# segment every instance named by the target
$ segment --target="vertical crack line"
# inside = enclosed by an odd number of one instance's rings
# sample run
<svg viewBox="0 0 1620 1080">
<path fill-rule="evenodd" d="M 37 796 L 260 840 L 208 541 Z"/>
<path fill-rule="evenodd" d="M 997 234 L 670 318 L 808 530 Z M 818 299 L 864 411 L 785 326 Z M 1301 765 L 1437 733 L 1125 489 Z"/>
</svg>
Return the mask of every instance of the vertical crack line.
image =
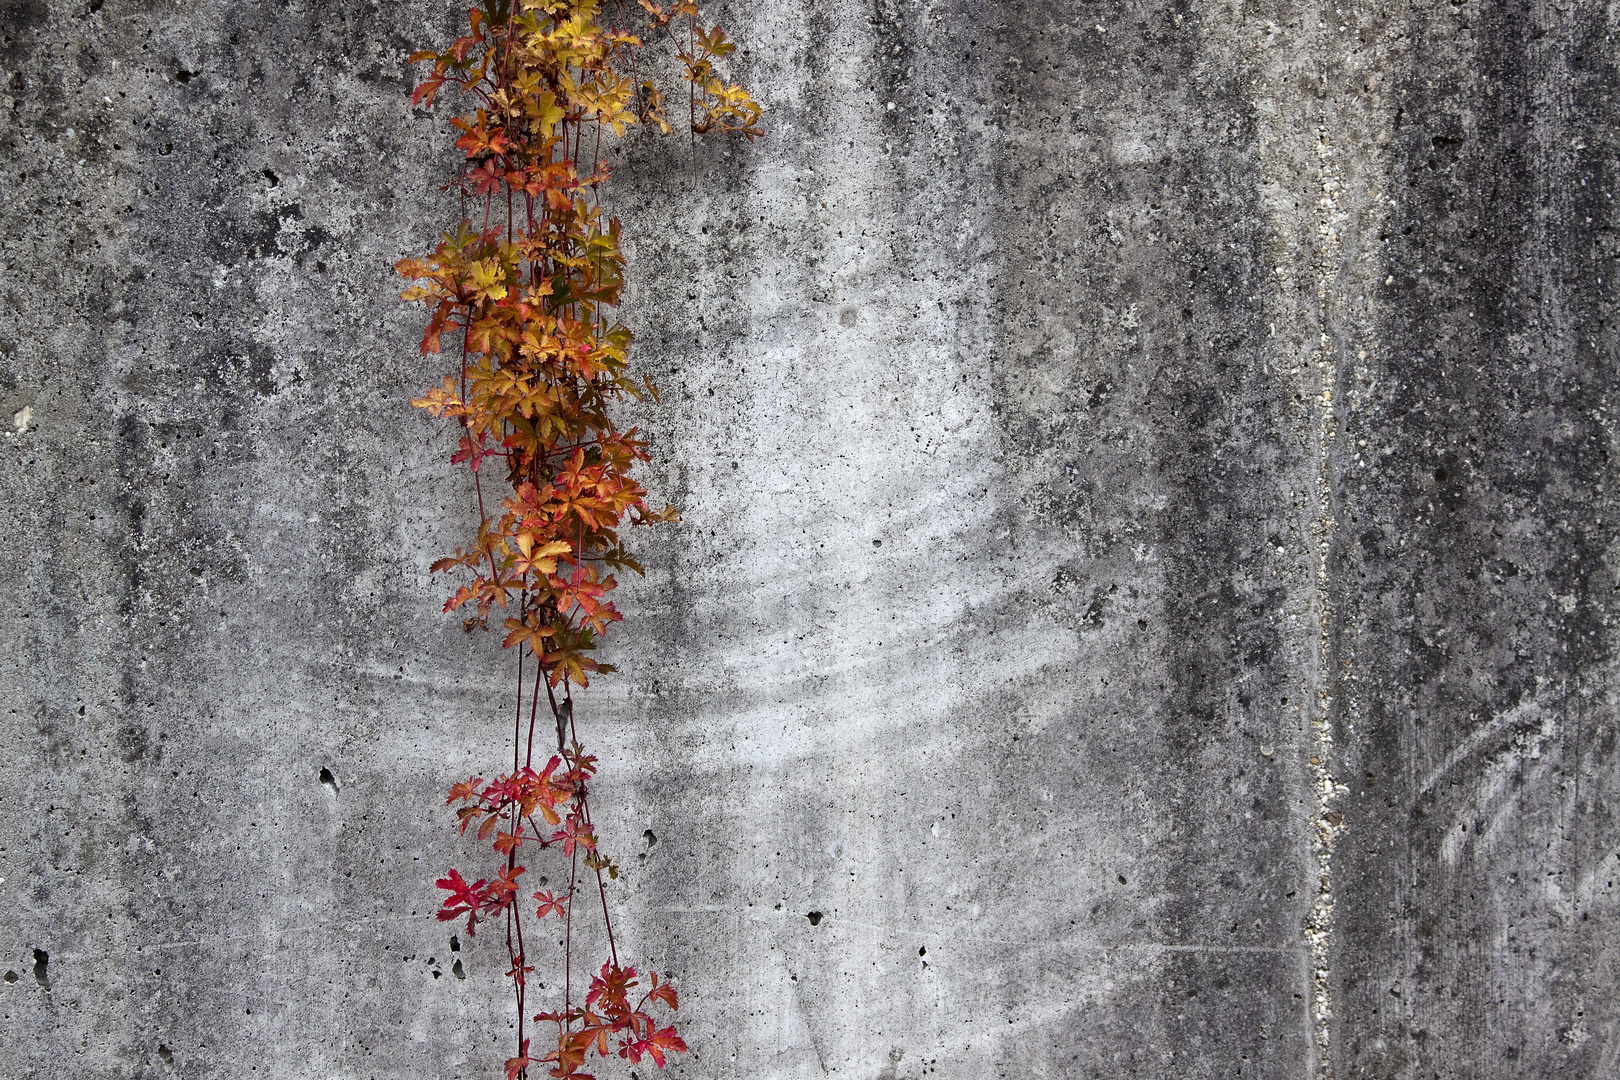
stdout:
<svg viewBox="0 0 1620 1080">
<path fill-rule="evenodd" d="M 1334 903 L 1332 880 L 1332 858 L 1336 842 L 1346 827 L 1335 805 L 1348 789 L 1333 776 L 1333 710 L 1331 558 L 1337 528 L 1331 479 L 1332 455 L 1336 431 L 1333 391 L 1337 384 L 1338 352 L 1323 325 L 1312 358 L 1317 369 L 1316 429 L 1314 433 L 1314 474 L 1317 504 L 1313 530 L 1318 554 L 1314 600 L 1319 632 L 1315 661 L 1315 707 L 1312 714 L 1310 772 L 1316 802 L 1311 820 L 1316 892 L 1304 926 L 1310 952 L 1311 1024 L 1316 1056 L 1316 1075 L 1322 1080 L 1332 1080 L 1331 1031 L 1333 1012 L 1330 978 Z M 1316 297 L 1325 317 L 1330 287 L 1336 278 L 1348 214 L 1339 206 L 1343 184 L 1325 124 L 1316 129 L 1316 151 L 1320 188 L 1317 210 L 1318 260 L 1316 270 Z"/>
</svg>

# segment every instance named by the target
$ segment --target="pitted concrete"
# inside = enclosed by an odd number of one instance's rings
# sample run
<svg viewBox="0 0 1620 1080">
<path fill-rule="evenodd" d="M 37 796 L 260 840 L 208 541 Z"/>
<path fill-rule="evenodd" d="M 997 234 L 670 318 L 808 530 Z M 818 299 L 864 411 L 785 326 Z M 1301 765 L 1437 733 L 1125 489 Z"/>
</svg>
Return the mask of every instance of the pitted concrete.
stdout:
<svg viewBox="0 0 1620 1080">
<path fill-rule="evenodd" d="M 1608 1077 L 1620 1069 L 1616 948 L 1620 770 L 1612 682 L 1615 135 L 1615 28 L 1597 5 L 837 4 L 715 6 L 743 48 L 734 67 L 767 106 L 767 138 L 743 146 L 640 135 L 611 150 L 632 270 L 624 314 L 665 403 L 636 413 L 656 449 L 647 482 L 685 521 L 639 535 L 650 573 L 624 589 L 613 676 L 581 701 L 582 732 L 603 758 L 599 824 L 627 874 L 613 894 L 623 951 L 677 977 L 690 1053 L 668 1071 L 686 1077 Z M 13 1077 L 488 1077 L 509 1051 L 503 951 L 432 921 L 434 876 L 474 858 L 440 804 L 449 782 L 496 766 L 510 686 L 498 643 L 443 616 L 426 565 L 471 528 L 468 485 L 446 463 L 452 435 L 406 402 L 438 377 L 390 268 L 454 220 L 443 118 L 409 109 L 406 52 L 455 33 L 455 5 L 14 0 L 0 9 L 4 126 L 0 287 L 5 733 L 0 1072 Z"/>
</svg>

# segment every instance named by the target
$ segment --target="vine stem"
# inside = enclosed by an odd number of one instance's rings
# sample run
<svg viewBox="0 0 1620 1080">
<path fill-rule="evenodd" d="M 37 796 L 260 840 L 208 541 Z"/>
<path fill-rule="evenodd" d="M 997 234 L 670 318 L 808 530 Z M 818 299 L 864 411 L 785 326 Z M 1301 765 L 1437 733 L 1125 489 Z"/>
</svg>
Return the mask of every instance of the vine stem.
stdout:
<svg viewBox="0 0 1620 1080">
<path fill-rule="evenodd" d="M 697 85 L 694 77 L 689 84 L 689 125 L 691 129 L 691 141 L 694 189 L 698 183 L 698 170 L 696 144 L 697 132 L 695 113 L 695 104 Z M 695 42 L 695 16 L 688 15 L 689 42 L 688 47 L 689 54 L 695 62 L 696 57 Z"/>
<path fill-rule="evenodd" d="M 596 866 L 594 870 L 598 886 L 605 927 L 609 942 L 612 961 L 616 968 L 619 964 L 611 919 L 606 900 L 605 887 L 600 866 Z M 595 835 L 594 828 L 591 823 L 587 801 L 582 797 L 581 802 L 582 813 L 588 829 Z"/>
<path fill-rule="evenodd" d="M 522 713 L 522 696 L 524 677 L 524 650 L 520 649 L 517 660 L 517 688 L 513 743 L 513 773 L 518 772 L 519 733 L 521 729 Z M 520 620 L 526 615 L 528 593 L 524 591 L 520 611 Z M 533 715 L 531 708 L 530 732 L 532 745 Z M 537 678 L 543 676 L 543 672 L 537 671 Z"/>
<path fill-rule="evenodd" d="M 533 742 L 540 684 L 547 681 L 539 656 L 537 658 L 537 669 L 534 688 L 532 693 L 525 762 L 525 767 L 532 769 L 533 753 Z M 519 663 L 519 694 L 521 699 L 522 671 L 523 656 L 520 650 Z"/>
<path fill-rule="evenodd" d="M 570 858 L 570 877 L 567 906 L 565 912 L 565 981 L 564 1012 L 565 1028 L 571 1028 L 571 1019 L 567 1016 L 571 1011 L 571 951 L 572 937 L 571 933 L 574 904 L 578 846 L 576 845 Z"/>
</svg>

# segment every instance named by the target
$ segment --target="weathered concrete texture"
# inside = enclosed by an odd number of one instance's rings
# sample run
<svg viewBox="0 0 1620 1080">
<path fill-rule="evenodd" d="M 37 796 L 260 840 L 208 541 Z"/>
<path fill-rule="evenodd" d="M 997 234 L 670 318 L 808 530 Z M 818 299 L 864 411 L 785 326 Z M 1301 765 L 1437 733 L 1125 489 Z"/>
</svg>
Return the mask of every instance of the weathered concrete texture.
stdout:
<svg viewBox="0 0 1620 1080">
<path fill-rule="evenodd" d="M 1593 4 L 808 3 L 716 6 L 745 49 L 736 66 L 769 107 L 767 139 L 743 145 L 689 145 L 639 136 L 612 150 L 634 277 L 625 312 L 666 404 L 637 415 L 658 451 L 648 480 L 686 522 L 643 538 L 650 575 L 624 589 L 618 676 L 589 691 L 580 714 L 604 762 L 598 823 L 628 872 L 615 894 L 623 950 L 680 978 L 689 1077 L 1610 1077 L 1620 1072 L 1620 769 L 1609 607 L 1619 583 L 1609 461 L 1614 387 L 1615 15 Z M 405 403 L 437 377 L 389 268 L 451 221 L 443 123 L 407 107 L 406 51 L 453 34 L 455 4 L 0 0 L 0 288 L 5 607 L 0 1072 L 12 1077 L 488 1077 L 508 1051 L 503 951 L 432 922 L 435 875 L 470 858 L 439 803 L 450 781 L 496 767 L 510 686 L 496 642 L 443 618 L 425 566 L 471 526 L 469 490 L 445 463 L 452 436 Z"/>
</svg>

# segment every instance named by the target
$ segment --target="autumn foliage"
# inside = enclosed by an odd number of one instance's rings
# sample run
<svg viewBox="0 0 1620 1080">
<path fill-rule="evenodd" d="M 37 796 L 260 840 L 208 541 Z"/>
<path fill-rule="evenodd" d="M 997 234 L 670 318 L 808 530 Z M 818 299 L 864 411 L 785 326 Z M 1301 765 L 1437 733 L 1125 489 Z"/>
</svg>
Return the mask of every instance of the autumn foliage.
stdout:
<svg viewBox="0 0 1620 1080">
<path fill-rule="evenodd" d="M 625 280 L 619 221 L 603 217 L 598 196 L 610 173 L 600 154 L 604 129 L 614 139 L 640 123 L 671 132 L 666 95 L 642 73 L 643 37 L 669 47 L 680 67 L 691 131 L 759 135 L 759 107 L 741 87 L 722 82 L 714 64 L 735 48 L 719 26 L 703 29 L 693 3 L 616 5 L 610 14 L 599 0 L 490 0 L 468 11 L 468 31 L 442 52 L 422 51 L 410 58 L 431 65 L 411 99 L 427 107 L 448 87 L 460 94 L 470 110 L 451 120 L 467 159 L 450 185 L 460 193 L 463 215 L 427 258 L 401 260 L 397 270 L 416 284 L 402 294 L 430 311 L 421 350 L 441 355 L 448 341 L 459 366 L 413 404 L 458 422 L 459 443 L 450 460 L 471 470 L 481 519 L 475 536 L 432 568 L 464 577 L 445 609 L 462 613 L 469 631 L 497 620 L 518 660 L 511 771 L 489 781 L 477 776 L 450 789 L 462 831 L 490 844 L 500 861 L 472 882 L 454 869 L 436 883 L 446 894 L 437 916 L 475 933 L 484 922 L 504 928 L 518 1015 L 516 1055 L 505 1063 L 508 1080 L 544 1066 L 551 1078 L 580 1078 L 591 1054 L 664 1064 L 668 1053 L 687 1049 L 673 1025 L 659 1023 L 648 1009 L 678 1007 L 670 983 L 620 964 L 606 900 L 606 880 L 619 870 L 599 849 L 587 798 L 597 762 L 577 742 L 573 691 L 612 667 L 593 658 L 596 645 L 621 616 L 610 598 L 618 572 L 642 570 L 620 536 L 624 526 L 676 520 L 675 509 L 652 510 L 631 469 L 649 455 L 635 429 L 619 430 L 612 415 L 618 402 L 657 398 L 653 384 L 629 371 L 630 330 L 611 316 Z M 525 946 L 525 854 L 553 848 L 566 866 L 566 888 L 531 893 L 536 919 L 560 921 L 565 975 L 560 1007 L 529 1015 L 530 958 Z M 573 936 L 582 873 L 593 876 L 611 957 L 575 998 Z M 555 1026 L 555 1046 L 532 1057 L 529 1021 Z M 535 734 L 540 715 L 545 764 L 536 768 Z"/>
</svg>

